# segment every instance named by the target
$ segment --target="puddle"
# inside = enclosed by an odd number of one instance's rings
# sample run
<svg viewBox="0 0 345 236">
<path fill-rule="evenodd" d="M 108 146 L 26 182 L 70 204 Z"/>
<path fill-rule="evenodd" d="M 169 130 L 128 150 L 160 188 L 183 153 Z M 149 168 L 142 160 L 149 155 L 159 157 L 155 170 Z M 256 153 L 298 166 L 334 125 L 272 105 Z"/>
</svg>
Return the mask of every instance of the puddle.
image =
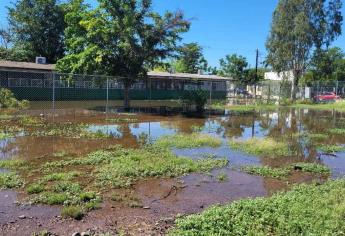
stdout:
<svg viewBox="0 0 345 236">
<path fill-rule="evenodd" d="M 79 115 L 61 112 L 58 117 L 47 117 L 47 122 L 63 122 L 82 123 L 88 125 L 88 131 L 111 134 L 112 138 L 104 139 L 94 139 L 55 137 L 36 137 L 19 135 L 15 138 L 0 140 L 0 159 L 7 159 L 16 158 L 39 162 L 46 159 L 53 160 L 58 159 L 58 152 L 72 157 L 76 157 L 117 144 L 135 148 L 139 147 L 139 140 L 144 136 L 151 140 L 155 140 L 162 136 L 182 133 L 203 132 L 219 138 L 223 140 L 223 145 L 218 148 L 211 148 L 207 147 L 188 149 L 172 149 L 176 155 L 196 159 L 208 157 L 228 159 L 230 164 L 228 168 L 212 171 L 209 175 L 201 174 L 193 174 L 174 179 L 148 179 L 137 183 L 134 189 L 142 201 L 150 209 L 131 209 L 115 206 L 105 199 L 102 209 L 90 213 L 84 223 L 68 222 L 72 227 L 65 227 L 72 233 L 73 227 L 84 229 L 88 224 L 106 228 L 104 219 L 108 217 L 117 219 L 129 227 L 138 223 L 139 219 L 149 225 L 151 230 L 155 225 L 154 221 L 164 217 L 170 217 L 179 214 L 187 214 L 201 211 L 210 205 L 227 203 L 239 199 L 270 195 L 274 192 L 291 187 L 286 182 L 290 184 L 324 180 L 309 174 L 297 172 L 292 174 L 287 180 L 279 180 L 250 175 L 240 172 L 238 167 L 248 165 L 259 165 L 275 167 L 280 167 L 299 162 L 313 162 L 322 163 L 330 167 L 332 172 L 331 178 L 339 178 L 345 176 L 345 152 L 340 152 L 335 156 L 320 155 L 313 143 L 304 136 L 297 137 L 295 133 L 312 133 L 316 134 L 325 133 L 332 128 L 345 128 L 345 114 L 335 112 L 287 109 L 282 109 L 275 111 L 264 111 L 247 114 L 233 114 L 214 116 L 203 118 L 188 118 L 180 115 L 166 116 L 143 114 L 128 115 L 124 114 L 114 114 L 108 115 L 93 111 L 89 113 L 77 112 L 84 115 Z M 227 144 L 232 138 L 241 139 L 270 137 L 274 139 L 278 139 L 284 136 L 288 137 L 293 149 L 298 151 L 298 155 L 282 158 L 259 157 L 232 150 Z M 58 232 L 66 232 L 54 220 L 59 213 L 59 208 L 41 206 L 19 207 L 13 204 L 17 197 L 15 192 L 9 191 L 0 191 L 0 224 L 6 229 L 2 232 L 20 232 L 10 228 L 6 228 L 9 220 L 14 219 L 23 214 L 32 215 L 33 219 L 46 218 L 52 220 L 46 223 Z M 345 145 L 345 135 L 331 135 L 322 143 Z M 42 227 L 34 227 L 27 222 L 17 226 L 25 228 L 25 224 L 29 225 L 31 232 Z M 228 180 L 223 182 L 216 178 L 221 173 L 226 174 Z M 120 117 L 131 118 L 130 122 L 113 122 Z M 35 225 L 40 220 L 33 220 Z"/>
</svg>

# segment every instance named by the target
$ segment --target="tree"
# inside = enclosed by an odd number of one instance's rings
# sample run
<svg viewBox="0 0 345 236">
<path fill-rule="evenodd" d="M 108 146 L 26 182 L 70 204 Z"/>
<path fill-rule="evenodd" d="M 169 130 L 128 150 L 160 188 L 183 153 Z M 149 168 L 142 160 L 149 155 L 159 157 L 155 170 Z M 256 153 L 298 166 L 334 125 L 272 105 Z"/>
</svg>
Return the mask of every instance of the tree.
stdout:
<svg viewBox="0 0 345 236">
<path fill-rule="evenodd" d="M 184 17 L 183 13 L 179 11 L 174 13 L 168 12 L 162 16 L 151 10 L 151 0 L 98 0 L 99 4 L 97 8 L 91 9 L 81 0 L 71 0 L 66 18 L 67 27 L 65 32 L 67 55 L 57 63 L 57 67 L 60 71 L 76 73 L 101 74 L 115 76 L 120 76 L 124 84 L 124 107 L 129 109 L 129 88 L 138 78 L 146 76 L 147 68 L 153 68 L 157 61 L 172 55 L 177 46 L 177 41 L 181 39 L 180 34 L 189 30 L 190 24 Z"/>
<path fill-rule="evenodd" d="M 244 81 L 246 77 L 247 71 L 248 63 L 245 57 L 235 54 L 231 54 L 233 55 L 227 55 L 224 59 L 220 59 L 220 67 L 219 74 L 223 76 L 227 76 L 231 77 L 236 80 L 240 81 Z"/>
<path fill-rule="evenodd" d="M 208 64 L 206 60 L 203 55 L 203 50 L 201 46 L 196 43 L 187 43 L 189 44 L 185 44 L 178 49 L 178 53 L 177 60 L 174 64 L 173 62 L 173 67 L 175 68 L 176 72 L 185 73 L 196 73 L 200 70 L 207 72 L 208 70 Z"/>
<path fill-rule="evenodd" d="M 338 76 L 337 75 L 341 74 L 342 66 L 341 66 L 345 56 L 344 52 L 339 48 L 337 47 L 333 47 L 335 48 L 331 48 L 323 50 L 316 50 L 311 60 L 311 70 L 313 74 L 313 78 L 316 80 L 339 80 Z"/>
<path fill-rule="evenodd" d="M 8 8 L 9 12 L 9 25 L 10 29 L 13 34 L 13 48 L 22 48 L 26 53 L 29 60 L 33 61 L 37 55 L 46 57 L 49 63 L 54 63 L 63 56 L 64 52 L 63 34 L 65 25 L 64 20 L 64 16 L 63 5 L 58 4 L 57 0 L 18 0 L 13 6 Z"/>
<path fill-rule="evenodd" d="M 273 69 L 279 72 L 288 71 L 292 71 L 294 76 L 292 86 L 291 99 L 296 100 L 296 89 L 300 77 L 304 73 L 311 55 L 311 51 L 315 48 L 319 50 L 324 46 L 328 47 L 335 38 L 341 34 L 341 25 L 343 19 L 341 13 L 342 0 L 330 0 L 326 2 L 325 0 L 279 0 L 278 4 L 273 14 L 273 18 L 269 37 L 266 43 L 268 53 L 267 62 Z"/>
</svg>

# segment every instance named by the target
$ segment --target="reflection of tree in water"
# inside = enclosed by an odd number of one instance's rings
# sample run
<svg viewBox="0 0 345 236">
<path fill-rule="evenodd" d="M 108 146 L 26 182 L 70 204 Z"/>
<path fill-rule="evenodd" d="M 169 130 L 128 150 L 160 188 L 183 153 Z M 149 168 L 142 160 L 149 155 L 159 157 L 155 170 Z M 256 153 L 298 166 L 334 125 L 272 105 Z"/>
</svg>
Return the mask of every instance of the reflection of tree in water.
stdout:
<svg viewBox="0 0 345 236">
<path fill-rule="evenodd" d="M 170 129 L 174 129 L 178 131 L 178 132 L 187 133 L 192 133 L 196 127 L 204 127 L 205 125 L 206 120 L 204 119 L 200 119 L 190 118 L 188 119 L 184 118 L 180 118 L 182 119 L 177 119 L 170 121 L 161 121 L 160 123 L 161 127 L 164 127 Z"/>
</svg>

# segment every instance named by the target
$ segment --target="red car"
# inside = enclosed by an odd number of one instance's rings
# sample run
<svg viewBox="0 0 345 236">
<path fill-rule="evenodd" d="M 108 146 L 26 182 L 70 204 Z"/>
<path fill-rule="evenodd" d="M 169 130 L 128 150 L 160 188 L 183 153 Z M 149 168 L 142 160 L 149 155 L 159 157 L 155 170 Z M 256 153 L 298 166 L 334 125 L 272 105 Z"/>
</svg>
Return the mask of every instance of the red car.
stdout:
<svg viewBox="0 0 345 236">
<path fill-rule="evenodd" d="M 315 100 L 318 101 L 332 101 L 336 100 L 341 99 L 340 96 L 337 95 L 333 92 L 325 92 L 320 95 L 314 97 Z"/>
</svg>

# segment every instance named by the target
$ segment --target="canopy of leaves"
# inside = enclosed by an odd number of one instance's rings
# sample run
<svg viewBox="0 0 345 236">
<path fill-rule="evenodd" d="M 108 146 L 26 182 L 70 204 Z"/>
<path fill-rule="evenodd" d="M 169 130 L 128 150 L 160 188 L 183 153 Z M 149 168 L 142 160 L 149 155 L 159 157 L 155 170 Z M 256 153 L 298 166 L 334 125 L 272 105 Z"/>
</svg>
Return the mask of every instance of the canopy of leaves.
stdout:
<svg viewBox="0 0 345 236">
<path fill-rule="evenodd" d="M 49 63 L 55 63 L 58 59 L 62 57 L 64 53 L 63 34 L 65 25 L 64 20 L 64 15 L 63 6 L 56 0 L 18 0 L 13 6 L 8 8 L 9 12 L 9 26 L 12 33 L 12 38 L 14 54 L 16 55 L 18 48 L 23 49 L 26 55 L 27 59 L 33 61 L 37 55 L 46 57 Z"/>
<path fill-rule="evenodd" d="M 65 17 L 67 25 L 65 33 L 67 53 L 65 57 L 57 62 L 57 69 L 64 72 L 96 74 L 102 74 L 126 77 L 125 82 L 127 86 L 133 82 L 138 76 L 146 74 L 146 68 L 151 67 L 159 59 L 163 59 L 170 55 L 176 48 L 176 44 L 180 39 L 180 34 L 189 30 L 190 23 L 184 17 L 183 13 L 179 11 L 174 13 L 168 12 L 162 16 L 151 10 L 151 0 L 98 0 L 99 4 L 97 8 L 92 9 L 81 0 L 71 0 L 68 8 L 68 12 Z"/>
<path fill-rule="evenodd" d="M 178 58 L 176 62 L 172 65 L 175 67 L 176 72 L 185 73 L 198 73 L 199 70 L 206 72 L 208 71 L 208 64 L 205 58 L 204 58 L 202 50 L 203 50 L 201 46 L 196 43 L 188 43 L 190 44 L 185 44 L 181 47 L 179 48 L 178 53 Z"/>
<path fill-rule="evenodd" d="M 245 79 L 246 74 L 246 70 L 248 66 L 248 63 L 246 58 L 240 55 L 234 54 L 230 55 L 226 55 L 225 59 L 220 59 L 220 67 L 219 74 L 224 76 L 228 76 L 240 81 Z"/>
</svg>

